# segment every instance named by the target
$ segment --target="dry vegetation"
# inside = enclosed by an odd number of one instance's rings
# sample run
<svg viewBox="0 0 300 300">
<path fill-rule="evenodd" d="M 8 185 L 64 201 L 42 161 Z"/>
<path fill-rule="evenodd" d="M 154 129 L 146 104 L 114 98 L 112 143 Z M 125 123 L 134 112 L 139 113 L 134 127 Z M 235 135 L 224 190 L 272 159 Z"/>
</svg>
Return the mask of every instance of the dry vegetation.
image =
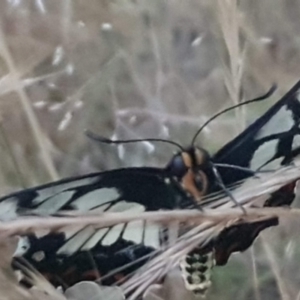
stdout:
<svg viewBox="0 0 300 300">
<path fill-rule="evenodd" d="M 264 94 L 275 81 L 279 88 L 271 100 L 244 108 L 220 117 L 209 126 L 198 139 L 198 144 L 213 152 L 231 138 L 292 86 L 300 77 L 300 42 L 299 38 L 300 20 L 300 2 L 295 0 L 242 1 L 232 0 L 61 0 L 34 0 L 30 1 L 4 0 L 0 2 L 0 154 L 0 179 L 1 195 L 21 188 L 43 183 L 62 177 L 127 166 L 160 166 L 166 164 L 174 149 L 168 146 L 145 143 L 114 147 L 91 142 L 84 136 L 84 129 L 88 128 L 104 136 L 122 138 L 162 137 L 171 139 L 185 146 L 190 142 L 196 129 L 211 115 L 225 107 Z M 299 222 L 294 218 L 282 218 L 282 227 L 269 229 L 250 251 L 234 256 L 226 267 L 215 269 L 214 284 L 207 299 L 300 299 L 299 284 Z M 17 296 L 6 299 L 22 299 Z"/>
</svg>

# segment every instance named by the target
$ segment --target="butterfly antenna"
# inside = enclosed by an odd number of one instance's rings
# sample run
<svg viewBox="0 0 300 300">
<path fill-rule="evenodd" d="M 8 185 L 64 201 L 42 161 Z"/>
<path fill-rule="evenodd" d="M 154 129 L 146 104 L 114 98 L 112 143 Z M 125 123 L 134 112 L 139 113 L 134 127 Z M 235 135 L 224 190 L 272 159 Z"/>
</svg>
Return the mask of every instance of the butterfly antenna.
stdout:
<svg viewBox="0 0 300 300">
<path fill-rule="evenodd" d="M 274 93 L 277 88 L 277 84 L 273 84 L 267 93 L 261 96 L 260 97 L 245 101 L 241 103 L 234 105 L 223 110 L 219 112 L 214 115 L 203 124 L 197 131 L 192 140 L 191 145 L 194 146 L 196 139 L 201 132 L 208 124 L 219 116 L 229 111 L 242 106 L 248 104 L 264 100 L 268 98 Z"/>
<path fill-rule="evenodd" d="M 124 144 L 129 143 L 148 142 L 160 142 L 168 144 L 175 146 L 181 150 L 182 151 L 184 151 L 184 148 L 179 144 L 170 140 L 155 138 L 136 139 L 124 140 L 112 140 L 102 136 L 96 134 L 88 130 L 86 130 L 85 133 L 87 137 L 95 141 L 107 144 Z"/>
<path fill-rule="evenodd" d="M 237 207 L 241 208 L 242 212 L 246 215 L 247 213 L 244 207 L 234 198 L 232 194 L 227 188 L 223 182 L 223 181 L 217 169 L 214 164 L 211 163 L 211 167 L 214 174 L 216 178 L 217 183 L 218 183 L 221 188 L 225 193 L 232 201 Z"/>
</svg>

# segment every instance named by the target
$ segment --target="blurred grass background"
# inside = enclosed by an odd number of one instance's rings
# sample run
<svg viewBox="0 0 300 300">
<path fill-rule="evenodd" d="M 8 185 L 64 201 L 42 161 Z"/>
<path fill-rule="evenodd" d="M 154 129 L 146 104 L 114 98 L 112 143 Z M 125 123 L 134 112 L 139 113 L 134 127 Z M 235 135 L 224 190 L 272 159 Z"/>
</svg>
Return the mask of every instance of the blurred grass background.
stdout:
<svg viewBox="0 0 300 300">
<path fill-rule="evenodd" d="M 188 146 L 198 127 L 214 113 L 238 102 L 264 94 L 275 81 L 279 88 L 271 99 L 259 104 L 250 105 L 220 117 L 209 125 L 198 139 L 197 144 L 213 152 L 232 138 L 290 88 L 300 78 L 300 2 L 295 0 L 239 1 L 233 0 L 53 0 L 2 0 L 0 4 L 0 174 L 0 194 L 70 176 L 101 170 L 132 166 L 165 166 L 175 149 L 167 145 L 145 143 L 117 146 L 101 145 L 87 139 L 83 133 L 86 128 L 102 135 L 121 139 L 158 137 L 170 139 Z M 213 287 L 208 299 L 299 299 L 299 239 L 297 235 L 297 220 L 284 221 L 284 227 L 269 230 L 253 249 L 232 259 L 226 267 L 216 269 Z"/>
</svg>

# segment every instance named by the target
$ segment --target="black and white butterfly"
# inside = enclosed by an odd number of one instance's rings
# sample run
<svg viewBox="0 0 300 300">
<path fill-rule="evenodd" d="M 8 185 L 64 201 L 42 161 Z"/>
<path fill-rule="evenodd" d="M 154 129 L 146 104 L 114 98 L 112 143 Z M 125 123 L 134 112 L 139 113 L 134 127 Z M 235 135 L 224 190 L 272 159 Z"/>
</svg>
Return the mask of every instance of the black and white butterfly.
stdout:
<svg viewBox="0 0 300 300">
<path fill-rule="evenodd" d="M 73 210 L 84 212 L 93 210 L 99 212 L 138 212 L 176 209 L 201 206 L 201 201 L 205 195 L 224 189 L 223 183 L 226 187 L 249 177 L 258 170 L 266 169 L 274 169 L 292 162 L 294 157 L 300 153 L 300 80 L 287 94 L 244 131 L 223 147 L 215 155 L 211 155 L 204 149 L 193 146 L 181 150 L 171 158 L 170 162 L 163 168 L 151 168 L 147 167 L 119 169 L 67 179 L 28 189 L 0 198 L 0 212 L 7 220 L 29 212 L 37 214 L 53 214 L 64 211 Z M 56 285 L 72 284 L 81 280 L 96 277 L 90 272 L 96 268 L 102 277 L 114 269 L 132 262 L 138 258 L 145 257 L 160 246 L 164 238 L 160 226 L 142 221 L 136 221 L 126 224 L 119 224 L 112 227 L 98 229 L 90 226 L 77 228 L 61 233 L 51 233 L 41 237 L 30 235 L 22 239 L 16 254 L 24 257 Z M 225 229 L 215 244 L 218 251 L 216 264 L 224 264 L 232 252 L 246 250 L 262 229 L 277 224 L 277 219 L 270 222 L 263 222 L 249 227 L 241 225 Z M 288 189 L 289 200 L 287 204 L 285 198 L 274 194 L 276 201 L 269 199 L 268 206 L 290 204 L 293 198 L 293 189 Z M 127 273 L 145 262 L 141 259 L 138 264 L 128 268 Z M 117 280 L 116 277 L 105 280 L 107 284 Z"/>
</svg>

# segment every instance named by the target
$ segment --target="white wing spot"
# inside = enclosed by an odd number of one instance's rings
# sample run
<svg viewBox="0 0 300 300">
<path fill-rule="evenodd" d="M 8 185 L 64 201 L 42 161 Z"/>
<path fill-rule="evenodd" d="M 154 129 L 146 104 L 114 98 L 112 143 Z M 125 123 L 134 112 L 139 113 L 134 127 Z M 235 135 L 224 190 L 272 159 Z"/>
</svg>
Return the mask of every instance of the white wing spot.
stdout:
<svg viewBox="0 0 300 300">
<path fill-rule="evenodd" d="M 30 247 L 30 243 L 28 237 L 19 237 L 19 238 L 18 242 L 17 247 L 13 255 L 13 257 L 19 257 L 25 254 L 26 254 Z"/>
<path fill-rule="evenodd" d="M 293 139 L 292 148 L 292 150 L 294 150 L 300 147 L 300 135 L 295 135 Z"/>
<path fill-rule="evenodd" d="M 75 235 L 75 236 L 70 238 L 57 252 L 57 254 L 67 254 L 71 255 L 80 249 L 83 244 L 94 234 L 95 230 L 92 226 L 87 226 L 81 231 L 76 234 Z"/>
<path fill-rule="evenodd" d="M 123 239 L 134 242 L 134 243 L 138 244 L 142 243 L 143 232 L 144 226 L 144 221 L 140 220 L 138 221 L 133 221 L 127 224 L 127 226 L 123 235 Z"/>
<path fill-rule="evenodd" d="M 259 168 L 263 165 L 275 155 L 277 151 L 277 146 L 278 140 L 272 140 L 262 144 L 255 152 L 252 159 L 250 164 L 250 168 L 253 170 L 257 170 Z"/>
<path fill-rule="evenodd" d="M 76 191 L 72 190 L 73 191 L 67 191 L 57 194 L 49 199 L 49 201 L 42 202 L 42 203 L 38 208 L 33 210 L 33 212 L 40 214 L 45 214 L 47 215 L 52 214 L 56 212 L 64 206 L 72 197 Z"/>
<path fill-rule="evenodd" d="M 121 196 L 116 188 L 100 188 L 85 194 L 72 203 L 72 206 L 76 209 L 80 211 L 88 211 L 95 207 L 112 201 L 117 199 Z"/>
<path fill-rule="evenodd" d="M 18 199 L 15 197 L 11 197 L 13 198 L 9 198 L 1 202 L 0 203 L 0 220 L 3 221 L 8 221 L 14 219 L 18 216 L 17 211 L 17 206 L 18 208 L 17 202 L 18 204 Z"/>
<path fill-rule="evenodd" d="M 123 235 L 123 239 L 134 242 L 139 245 L 142 241 L 144 226 L 144 221 L 140 220 L 136 221 L 133 221 L 127 224 Z M 131 203 L 133 204 L 129 210 L 131 212 L 137 213 L 141 213 L 145 211 L 145 207 L 141 205 L 136 203 Z"/>
<path fill-rule="evenodd" d="M 99 207 L 91 209 L 92 212 L 95 213 L 101 213 L 105 211 L 111 204 L 109 203 L 107 204 L 102 205 Z"/>
<path fill-rule="evenodd" d="M 84 245 L 81 249 L 82 250 L 89 250 L 96 246 L 97 244 L 103 237 L 107 232 L 110 229 L 108 228 L 102 228 L 98 230 L 91 236 L 91 237 Z"/>
<path fill-rule="evenodd" d="M 45 259 L 45 255 L 44 251 L 39 251 L 35 252 L 32 256 L 32 260 L 33 259 L 38 262 L 40 262 Z"/>
<path fill-rule="evenodd" d="M 268 136 L 274 134 L 276 134 L 289 131 L 294 125 L 293 115 L 291 110 L 290 110 L 286 108 L 288 107 L 284 106 L 266 123 L 258 133 L 255 138 L 257 140 Z"/>
<path fill-rule="evenodd" d="M 38 190 L 37 189 L 38 196 L 34 199 L 33 200 L 33 204 L 38 204 L 53 196 L 69 189 L 70 189 L 86 185 L 92 184 L 99 180 L 100 176 L 96 176 L 92 177 L 88 177 L 83 179 L 73 180 L 69 182 L 59 184 L 59 183 L 55 184 L 55 183 L 51 186 Z"/>
<path fill-rule="evenodd" d="M 271 162 L 267 164 L 262 168 L 259 170 L 274 170 L 278 169 L 281 165 L 281 163 L 283 159 L 283 157 L 280 157 L 276 159 L 271 161 Z"/>
<path fill-rule="evenodd" d="M 169 178 L 165 178 L 164 182 L 168 185 L 170 185 L 171 181 Z"/>
<path fill-rule="evenodd" d="M 144 243 L 147 247 L 148 246 L 152 247 L 156 249 L 159 248 L 160 244 L 160 226 L 157 224 L 147 222 L 145 226 L 145 232 Z"/>
<path fill-rule="evenodd" d="M 65 234 L 65 239 L 67 240 L 77 233 L 78 232 L 84 228 L 84 226 L 83 225 L 79 225 L 77 226 L 67 226 L 62 229 L 64 230 L 60 230 Z"/>
<path fill-rule="evenodd" d="M 119 224 L 114 226 L 109 230 L 109 231 L 102 241 L 102 243 L 100 243 L 104 246 L 108 246 L 111 245 L 117 241 L 117 240 L 120 236 L 123 229 L 125 225 L 123 224 Z"/>
<path fill-rule="evenodd" d="M 141 212 L 145 210 L 144 206 L 135 202 L 128 202 L 124 200 L 122 200 L 113 205 L 107 212 L 125 212 L 123 211 L 137 212 L 141 211 Z"/>
</svg>

